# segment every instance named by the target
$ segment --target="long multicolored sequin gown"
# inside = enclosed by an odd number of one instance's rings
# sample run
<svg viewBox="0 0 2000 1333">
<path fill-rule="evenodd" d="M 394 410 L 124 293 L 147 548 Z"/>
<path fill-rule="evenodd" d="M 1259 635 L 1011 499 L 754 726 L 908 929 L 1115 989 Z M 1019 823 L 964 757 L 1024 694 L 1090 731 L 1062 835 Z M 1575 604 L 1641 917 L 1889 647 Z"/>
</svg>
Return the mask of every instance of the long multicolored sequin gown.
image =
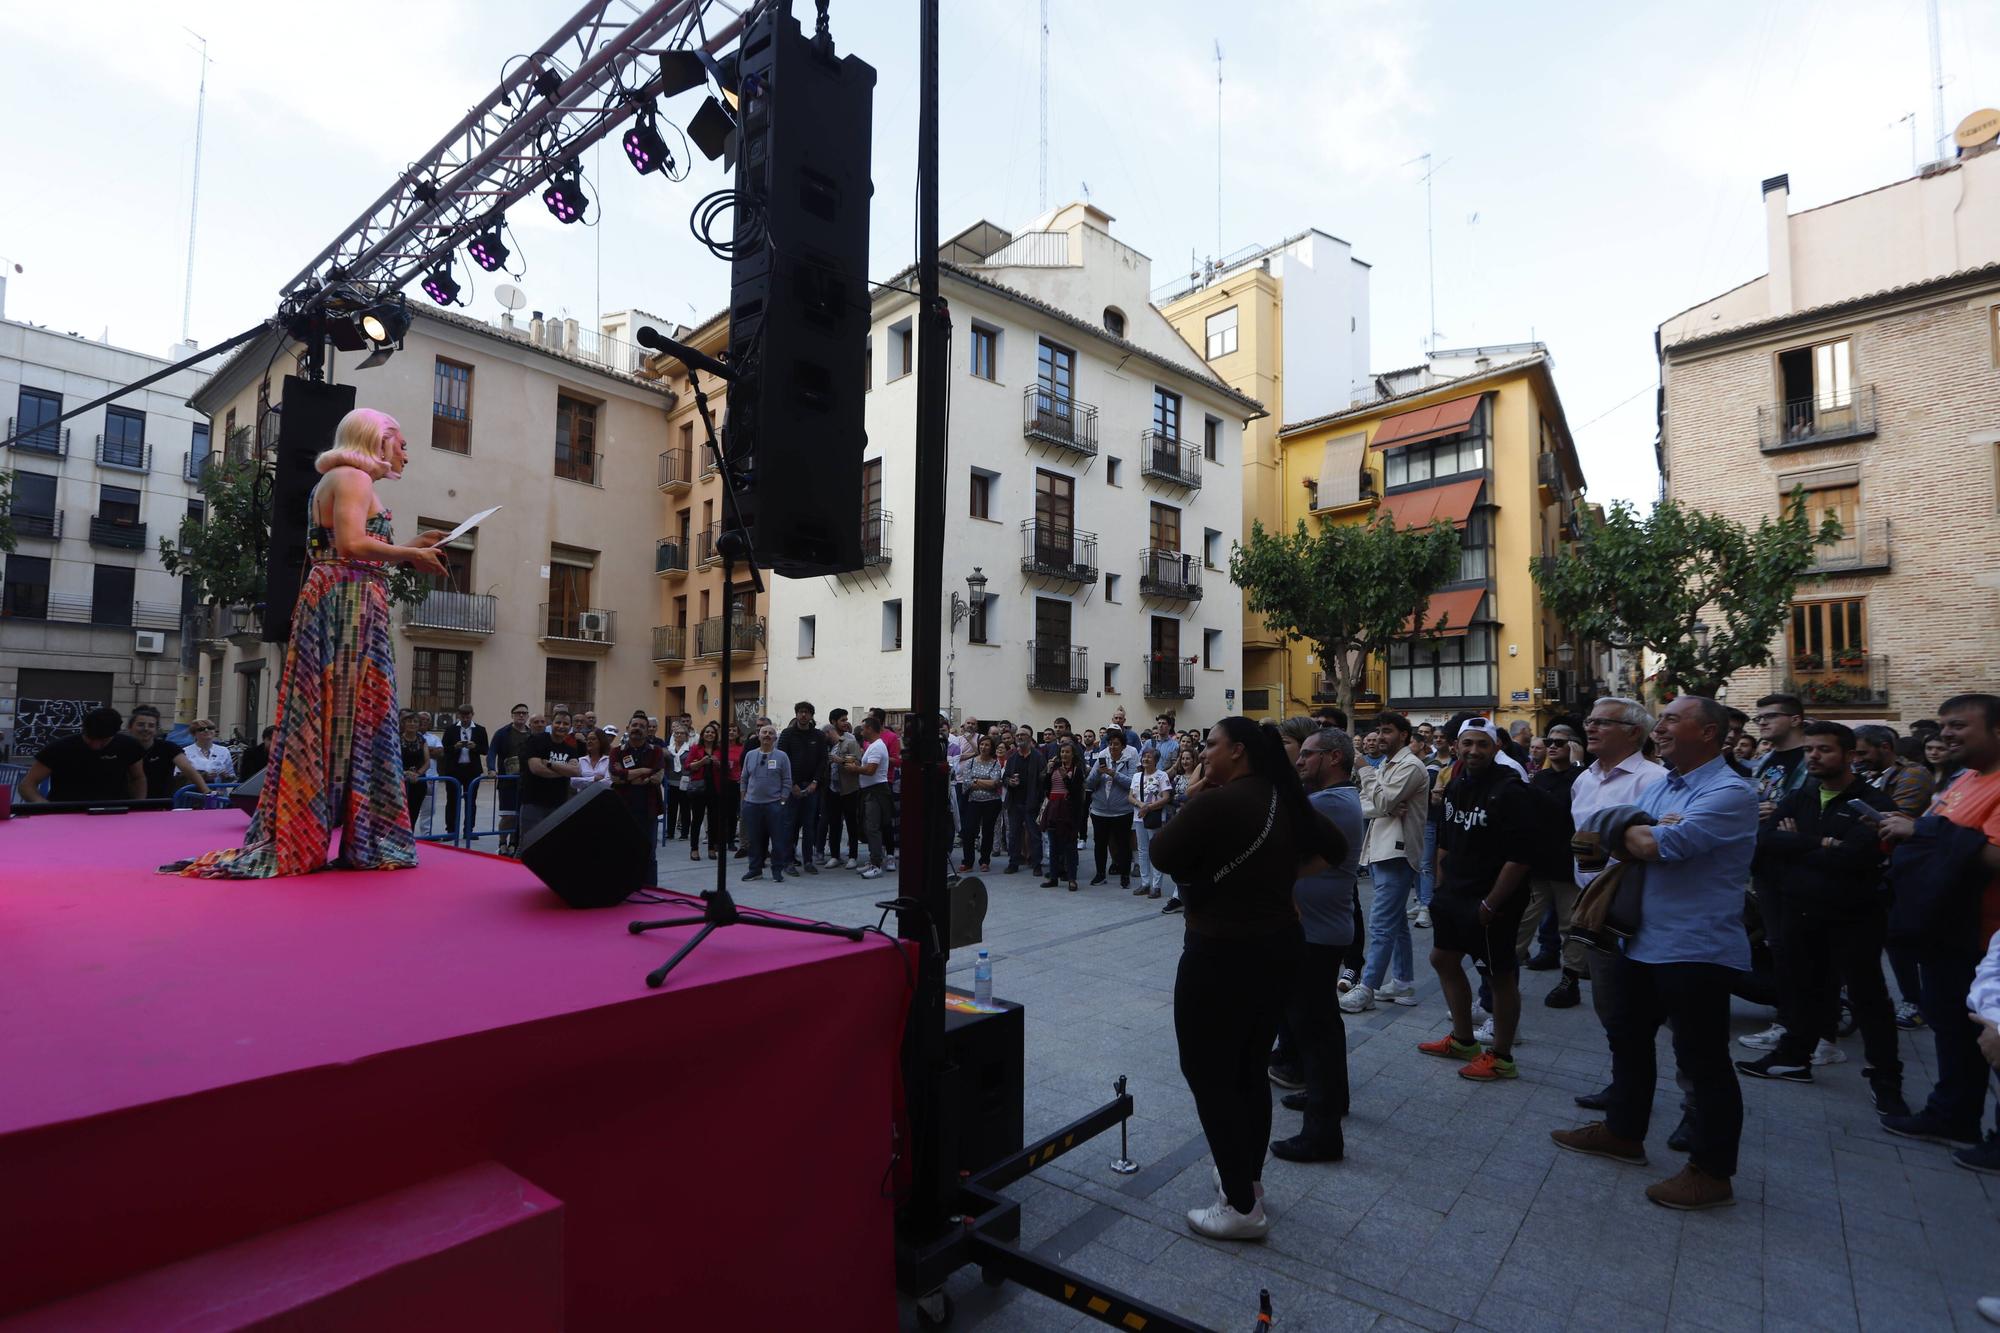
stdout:
<svg viewBox="0 0 2000 1333">
<path fill-rule="evenodd" d="M 332 831 L 341 831 L 340 867 L 360 869 L 399 869 L 416 865 L 415 842 L 404 793 L 387 565 L 336 555 L 331 529 L 312 523 L 308 531 L 309 570 L 297 603 L 281 681 L 267 777 L 242 847 L 207 853 L 178 870 L 181 875 L 209 878 L 260 878 L 308 873 L 325 867 Z M 368 518 L 366 532 L 384 541 L 391 540 L 391 515 L 386 509 Z"/>
</svg>

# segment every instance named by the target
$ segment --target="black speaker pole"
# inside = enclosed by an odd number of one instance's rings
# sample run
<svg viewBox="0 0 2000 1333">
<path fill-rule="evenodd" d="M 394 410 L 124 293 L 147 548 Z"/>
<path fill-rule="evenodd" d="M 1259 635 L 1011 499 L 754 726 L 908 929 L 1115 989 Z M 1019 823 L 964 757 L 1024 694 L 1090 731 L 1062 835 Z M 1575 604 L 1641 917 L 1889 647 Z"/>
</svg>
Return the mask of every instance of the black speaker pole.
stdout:
<svg viewBox="0 0 2000 1333">
<path fill-rule="evenodd" d="M 727 769 L 728 729 L 734 715 L 732 658 L 734 653 L 735 603 L 735 573 L 737 558 L 750 552 L 750 541 L 742 523 L 736 481 L 721 447 L 696 367 L 686 362 L 690 386 L 705 431 L 707 445 L 721 479 L 724 495 L 724 531 L 717 537 L 716 548 L 722 559 L 725 578 L 720 683 L 724 712 L 719 737 L 722 765 Z M 716 861 L 716 888 L 701 895 L 705 909 L 698 915 L 628 923 L 628 930 L 635 935 L 656 929 L 698 925 L 702 928 L 645 979 L 648 987 L 659 988 L 674 968 L 718 928 L 732 925 L 746 925 L 804 933 L 838 936 L 858 942 L 865 932 L 861 929 L 742 914 L 727 887 L 727 840 L 711 845 Z M 747 566 L 752 594 L 764 591 L 763 581 L 753 561 Z"/>
<path fill-rule="evenodd" d="M 905 1230 L 918 1238 L 943 1228 L 957 1187 L 955 1164 L 944 1151 L 942 1130 L 945 1122 L 944 940 L 950 939 L 949 898 L 944 857 L 949 831 L 938 724 L 942 659 L 947 446 L 947 313 L 939 294 L 939 8 L 937 0 L 919 0 L 920 22 L 918 162 L 918 328 L 911 720 L 905 731 L 902 779 L 904 818 L 899 893 L 917 909 L 899 912 L 899 935 L 918 941 L 919 966 L 905 1049 L 905 1073 L 912 1128 L 913 1188 L 905 1210 Z"/>
</svg>

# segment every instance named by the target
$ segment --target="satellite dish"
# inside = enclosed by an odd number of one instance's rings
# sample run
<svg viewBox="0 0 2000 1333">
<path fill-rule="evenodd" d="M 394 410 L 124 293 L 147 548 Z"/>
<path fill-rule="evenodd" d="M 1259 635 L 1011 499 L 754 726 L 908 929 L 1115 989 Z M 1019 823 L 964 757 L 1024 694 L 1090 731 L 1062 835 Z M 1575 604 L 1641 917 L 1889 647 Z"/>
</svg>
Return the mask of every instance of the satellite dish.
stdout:
<svg viewBox="0 0 2000 1333">
<path fill-rule="evenodd" d="M 2000 110 L 1988 108 L 1976 111 L 1965 117 L 1955 131 L 1954 139 L 1959 149 L 1970 149 L 2000 137 Z"/>
<path fill-rule="evenodd" d="M 502 283 L 495 288 L 495 297 L 505 309 L 511 312 L 523 308 L 527 302 L 526 296 L 518 286 Z"/>
</svg>

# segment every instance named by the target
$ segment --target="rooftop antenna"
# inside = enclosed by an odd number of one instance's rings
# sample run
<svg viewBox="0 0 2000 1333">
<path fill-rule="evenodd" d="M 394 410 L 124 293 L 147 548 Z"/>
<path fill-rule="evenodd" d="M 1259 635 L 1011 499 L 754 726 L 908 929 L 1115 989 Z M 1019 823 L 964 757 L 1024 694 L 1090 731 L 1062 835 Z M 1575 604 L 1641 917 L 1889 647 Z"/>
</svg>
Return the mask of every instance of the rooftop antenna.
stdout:
<svg viewBox="0 0 2000 1333">
<path fill-rule="evenodd" d="M 1049 59 L 1049 0 L 1041 0 L 1040 12 L 1039 155 L 1039 191 L 1038 212 L 1047 212 L 1048 162 L 1048 81 Z"/>
<path fill-rule="evenodd" d="M 1091 198 L 1091 192 L 1087 181 L 1081 181 L 1080 183 L 1085 203 L 1088 204 Z"/>
<path fill-rule="evenodd" d="M 183 28 L 200 43 L 201 69 L 197 106 L 197 118 L 191 195 L 181 341 L 186 342 L 189 338 L 193 268 L 194 264 L 205 107 L 206 68 L 210 62 L 205 37 Z"/>
<path fill-rule="evenodd" d="M 1402 164 L 1409 165 L 1422 162 L 1426 169 L 1422 178 L 1426 191 L 1427 264 L 1429 293 L 1429 330 L 1426 341 L 1427 355 L 1434 353 L 1438 332 L 1436 328 L 1435 293 L 1434 230 L 1432 208 L 1432 182 L 1436 174 L 1453 159 L 1448 158 L 1433 165 L 1431 152 L 1427 152 Z"/>
<path fill-rule="evenodd" d="M 1917 125 L 1918 113 L 1915 109 L 1900 117 L 1888 127 L 1892 129 L 1907 122 L 1910 127 L 1912 162 L 1912 173 L 1918 172 L 1920 165 L 1918 150 Z"/>
<path fill-rule="evenodd" d="M 1943 80 L 1941 53 L 1941 27 L 1938 0 L 1927 0 L 1927 18 L 1933 106 L 1934 144 L 1935 160 L 1943 161 L 1952 155 L 1948 142 L 1944 115 Z"/>
<path fill-rule="evenodd" d="M 1222 221 L 1223 195 L 1223 148 L 1222 144 L 1223 126 L 1223 52 L 1218 39 L 1214 39 L 1214 44 L 1217 73 L 1217 146 L 1216 169 L 1217 190 L 1216 203 L 1217 235 L 1216 255 L 1219 262 L 1224 253 Z"/>
</svg>

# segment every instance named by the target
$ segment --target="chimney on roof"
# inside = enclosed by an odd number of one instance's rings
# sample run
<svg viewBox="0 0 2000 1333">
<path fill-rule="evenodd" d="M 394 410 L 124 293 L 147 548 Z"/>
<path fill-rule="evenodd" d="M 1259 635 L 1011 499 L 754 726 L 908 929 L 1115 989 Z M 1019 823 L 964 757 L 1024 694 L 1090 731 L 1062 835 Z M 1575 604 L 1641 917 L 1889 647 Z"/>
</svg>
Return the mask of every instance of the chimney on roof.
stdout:
<svg viewBox="0 0 2000 1333">
<path fill-rule="evenodd" d="M 1779 174 L 1762 182 L 1767 232 L 1767 285 L 1770 314 L 1774 316 L 1788 314 L 1793 310 L 1791 250 L 1789 232 L 1789 182 L 1787 174 Z"/>
</svg>

